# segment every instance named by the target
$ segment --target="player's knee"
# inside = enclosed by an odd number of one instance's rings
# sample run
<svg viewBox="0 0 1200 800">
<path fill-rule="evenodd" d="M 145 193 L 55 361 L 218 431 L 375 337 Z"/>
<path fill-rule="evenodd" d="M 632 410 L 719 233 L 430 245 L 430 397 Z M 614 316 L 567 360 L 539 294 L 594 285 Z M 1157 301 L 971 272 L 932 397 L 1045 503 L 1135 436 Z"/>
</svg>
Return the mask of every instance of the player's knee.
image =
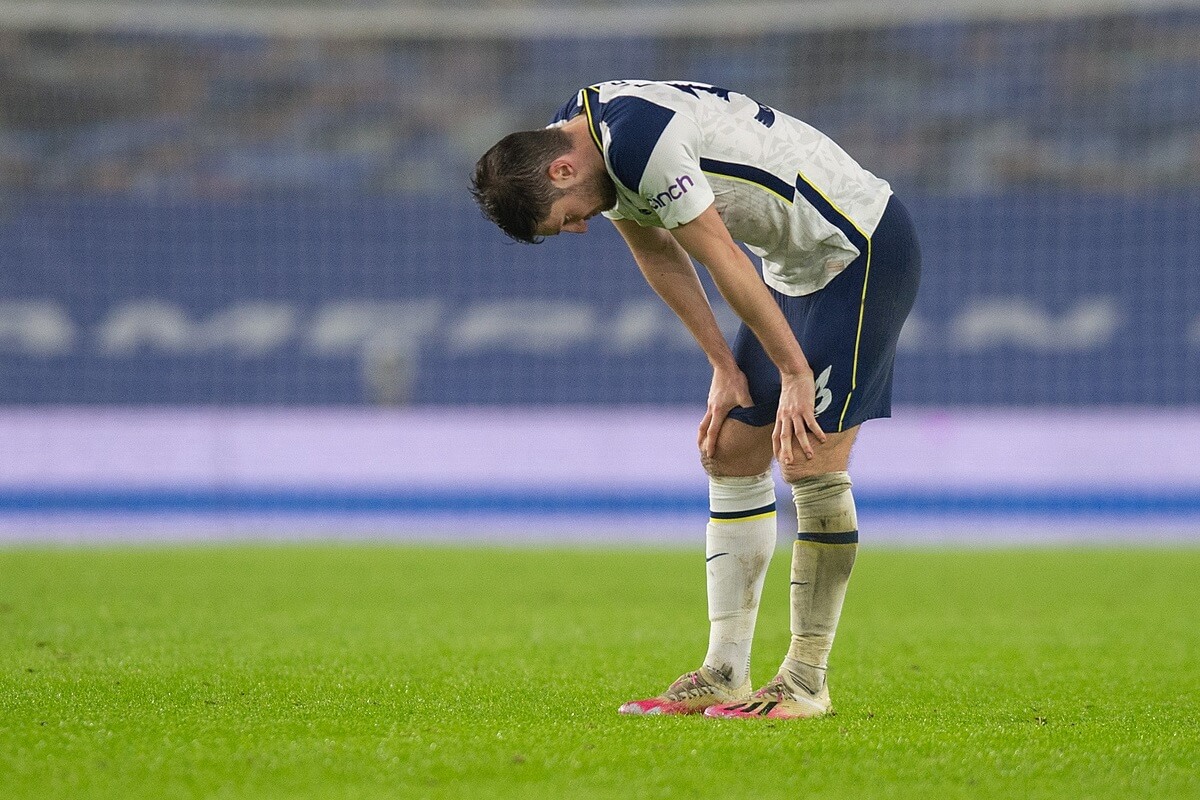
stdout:
<svg viewBox="0 0 1200 800">
<path fill-rule="evenodd" d="M 822 464 L 815 464 L 801 457 L 788 464 L 780 463 L 780 472 L 785 482 L 792 484 L 803 481 L 828 472 L 828 468 Z"/>
<path fill-rule="evenodd" d="M 755 476 L 765 472 L 770 468 L 770 456 L 763 457 L 760 453 L 742 451 L 728 452 L 719 452 L 711 456 L 701 451 L 700 456 L 701 464 L 708 475 L 713 478 L 734 477 L 746 477 Z"/>
<path fill-rule="evenodd" d="M 845 472 L 848 467 L 851 451 L 857 436 L 857 427 L 846 431 L 829 434 L 827 442 L 813 442 L 814 457 L 810 459 L 801 457 L 794 459 L 791 464 L 780 463 L 780 471 L 785 481 L 791 484 L 810 478 L 831 473 Z"/>
<path fill-rule="evenodd" d="M 710 477 L 743 477 L 756 476 L 769 470 L 773 458 L 770 428 L 763 428 L 746 425 L 734 420 L 727 420 L 720 431 L 714 452 L 710 455 L 701 450 L 700 455 L 701 464 Z"/>
<path fill-rule="evenodd" d="M 702 452 L 700 456 L 701 464 L 708 475 L 712 478 L 747 477 L 759 474 L 765 470 L 754 465 L 743 459 L 715 456 L 710 456 Z"/>
</svg>

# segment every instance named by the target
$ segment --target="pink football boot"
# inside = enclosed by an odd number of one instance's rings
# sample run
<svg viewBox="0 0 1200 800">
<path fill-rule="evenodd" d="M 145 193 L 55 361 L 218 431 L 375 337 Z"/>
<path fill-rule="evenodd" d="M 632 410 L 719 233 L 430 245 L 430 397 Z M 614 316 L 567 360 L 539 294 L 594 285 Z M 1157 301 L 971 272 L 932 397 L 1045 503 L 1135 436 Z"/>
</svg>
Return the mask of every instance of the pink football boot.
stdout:
<svg viewBox="0 0 1200 800">
<path fill-rule="evenodd" d="M 679 715 L 700 714 L 710 707 L 722 704 L 734 704 L 749 699 L 751 686 L 748 680 L 741 687 L 729 688 L 714 671 L 702 666 L 699 670 L 687 673 L 674 681 L 666 691 L 656 697 L 626 702 L 619 709 L 619 713 L 630 715 Z"/>
<path fill-rule="evenodd" d="M 711 706 L 704 711 L 705 716 L 719 718 L 744 718 L 799 719 L 820 717 L 833 713 L 827 685 L 822 686 L 821 691 L 815 694 L 810 693 L 801 688 L 794 688 L 783 674 L 777 676 L 765 686 L 752 694 L 748 700 Z"/>
</svg>

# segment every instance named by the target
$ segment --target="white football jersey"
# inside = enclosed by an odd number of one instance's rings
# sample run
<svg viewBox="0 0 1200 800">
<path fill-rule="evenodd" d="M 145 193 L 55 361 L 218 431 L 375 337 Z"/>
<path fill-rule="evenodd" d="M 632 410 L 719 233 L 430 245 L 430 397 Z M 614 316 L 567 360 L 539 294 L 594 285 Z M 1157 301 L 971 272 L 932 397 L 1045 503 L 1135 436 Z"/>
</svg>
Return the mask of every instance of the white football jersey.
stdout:
<svg viewBox="0 0 1200 800">
<path fill-rule="evenodd" d="M 554 126 L 583 113 L 616 186 L 618 202 L 605 216 L 670 229 L 693 220 L 713 203 L 732 236 L 762 258 L 765 282 L 785 295 L 801 296 L 821 289 L 866 249 L 892 192 L 889 184 L 861 167 L 831 139 L 805 123 L 736 92 L 702 83 L 625 80 L 600 83 L 582 90 L 561 108 L 550 125 Z"/>
</svg>

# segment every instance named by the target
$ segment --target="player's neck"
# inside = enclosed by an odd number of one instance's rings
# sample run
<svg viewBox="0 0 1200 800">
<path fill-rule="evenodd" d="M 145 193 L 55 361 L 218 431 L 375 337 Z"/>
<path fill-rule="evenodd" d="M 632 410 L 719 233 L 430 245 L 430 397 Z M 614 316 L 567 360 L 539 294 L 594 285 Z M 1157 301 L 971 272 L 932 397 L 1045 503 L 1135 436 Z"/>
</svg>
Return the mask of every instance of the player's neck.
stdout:
<svg viewBox="0 0 1200 800">
<path fill-rule="evenodd" d="M 593 138 L 588 122 L 585 116 L 581 114 L 573 118 L 562 126 L 561 130 L 571 138 L 573 152 L 586 159 L 589 164 L 603 168 L 603 157 Z"/>
</svg>

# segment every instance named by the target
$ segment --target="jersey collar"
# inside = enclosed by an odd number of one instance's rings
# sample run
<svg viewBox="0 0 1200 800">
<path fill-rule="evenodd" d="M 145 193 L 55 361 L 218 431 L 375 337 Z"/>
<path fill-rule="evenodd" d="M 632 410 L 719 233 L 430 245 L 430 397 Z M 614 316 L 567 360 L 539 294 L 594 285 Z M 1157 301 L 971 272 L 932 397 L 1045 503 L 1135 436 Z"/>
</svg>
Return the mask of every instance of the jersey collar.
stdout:
<svg viewBox="0 0 1200 800">
<path fill-rule="evenodd" d="M 601 107 L 599 90 L 597 86 L 592 86 L 584 89 L 583 94 L 583 109 L 586 116 L 590 134 L 593 141 L 603 155 L 603 150 L 601 133 L 599 124 Z"/>
</svg>

